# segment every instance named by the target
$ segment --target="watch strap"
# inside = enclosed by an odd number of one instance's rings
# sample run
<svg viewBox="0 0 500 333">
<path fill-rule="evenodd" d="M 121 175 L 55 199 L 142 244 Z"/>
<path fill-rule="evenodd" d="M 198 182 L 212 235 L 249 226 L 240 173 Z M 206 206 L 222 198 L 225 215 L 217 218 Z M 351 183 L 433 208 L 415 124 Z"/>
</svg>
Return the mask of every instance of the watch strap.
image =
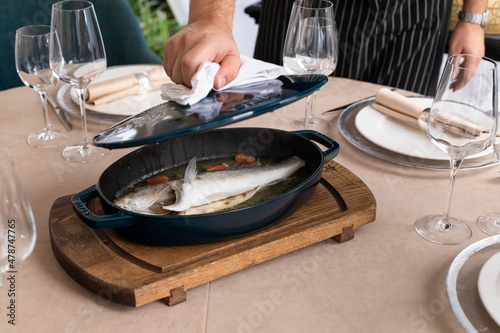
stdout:
<svg viewBox="0 0 500 333">
<path fill-rule="evenodd" d="M 489 12 L 489 10 L 485 10 L 487 11 L 482 14 L 478 14 L 470 13 L 461 10 L 458 15 L 458 19 L 462 21 L 480 25 L 484 28 L 486 25 Z"/>
</svg>

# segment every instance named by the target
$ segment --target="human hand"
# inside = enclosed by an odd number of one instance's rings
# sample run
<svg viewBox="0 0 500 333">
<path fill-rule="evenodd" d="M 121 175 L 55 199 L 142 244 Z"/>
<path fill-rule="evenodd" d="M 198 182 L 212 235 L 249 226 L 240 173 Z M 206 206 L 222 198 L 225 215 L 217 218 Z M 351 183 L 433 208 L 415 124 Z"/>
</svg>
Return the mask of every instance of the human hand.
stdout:
<svg viewBox="0 0 500 333">
<path fill-rule="evenodd" d="M 201 64 L 206 61 L 212 61 L 220 64 L 221 66 L 214 79 L 214 88 L 219 89 L 236 78 L 241 64 L 239 52 L 231 32 L 229 29 L 212 23 L 207 21 L 197 21 L 184 27 L 176 34 L 168 39 L 164 45 L 164 67 L 167 74 L 173 82 L 183 84 L 191 88 L 191 80 Z"/>
<path fill-rule="evenodd" d="M 459 21 L 450 37 L 449 46 L 449 56 L 457 54 L 468 54 L 478 56 L 476 57 L 467 57 L 461 59 L 466 59 L 460 66 L 462 68 L 467 68 L 467 70 L 459 70 L 459 66 L 455 67 L 456 69 L 452 76 L 455 80 L 452 84 L 451 88 L 455 91 L 463 87 L 472 78 L 481 59 L 485 55 L 484 30 L 480 25 L 461 21 Z M 459 58 L 455 58 L 456 62 Z"/>
</svg>

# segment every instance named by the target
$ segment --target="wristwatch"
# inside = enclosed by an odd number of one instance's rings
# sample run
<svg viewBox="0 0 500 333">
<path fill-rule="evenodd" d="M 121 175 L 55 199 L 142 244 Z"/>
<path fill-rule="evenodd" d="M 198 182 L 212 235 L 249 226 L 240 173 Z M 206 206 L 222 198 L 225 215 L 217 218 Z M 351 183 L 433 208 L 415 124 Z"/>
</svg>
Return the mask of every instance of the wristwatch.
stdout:
<svg viewBox="0 0 500 333">
<path fill-rule="evenodd" d="M 462 21 L 481 25 L 484 28 L 486 25 L 489 12 L 489 10 L 485 10 L 487 11 L 482 14 L 475 14 L 462 11 L 459 11 L 458 15 L 458 19 Z"/>
</svg>

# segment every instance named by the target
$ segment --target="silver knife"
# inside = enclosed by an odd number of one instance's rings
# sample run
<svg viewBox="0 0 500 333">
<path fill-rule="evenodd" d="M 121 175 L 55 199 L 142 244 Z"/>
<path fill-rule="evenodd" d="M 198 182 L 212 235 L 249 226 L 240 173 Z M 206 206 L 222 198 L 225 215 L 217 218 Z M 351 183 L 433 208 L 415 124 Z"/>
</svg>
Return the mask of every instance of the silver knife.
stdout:
<svg viewBox="0 0 500 333">
<path fill-rule="evenodd" d="M 337 107 L 333 109 L 328 110 L 322 113 L 325 114 L 333 113 L 335 112 L 342 111 L 348 107 L 362 100 L 375 97 L 375 95 L 373 96 L 367 97 L 357 101 L 353 102 Z M 392 88 L 391 91 L 396 91 L 396 88 Z"/>
<path fill-rule="evenodd" d="M 50 93 L 46 94 L 48 101 L 51 105 L 54 110 L 55 113 L 58 117 L 61 122 L 68 131 L 71 131 L 73 127 L 72 124 L 71 120 L 67 117 L 66 113 L 62 110 L 61 110 L 59 106 Z"/>
</svg>

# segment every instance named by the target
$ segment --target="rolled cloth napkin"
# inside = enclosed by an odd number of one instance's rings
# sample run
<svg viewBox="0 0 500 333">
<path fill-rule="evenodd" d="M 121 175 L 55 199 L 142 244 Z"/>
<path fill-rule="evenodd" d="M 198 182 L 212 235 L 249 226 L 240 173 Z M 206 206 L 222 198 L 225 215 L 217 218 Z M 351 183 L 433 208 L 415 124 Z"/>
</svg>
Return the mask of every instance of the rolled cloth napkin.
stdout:
<svg viewBox="0 0 500 333">
<path fill-rule="evenodd" d="M 161 85 L 171 81 L 166 74 L 162 66 L 158 66 L 147 71 L 123 76 L 89 85 L 87 89 L 86 102 L 95 105 L 100 105 L 114 101 L 121 98 L 151 91 L 159 90 Z"/>
<path fill-rule="evenodd" d="M 213 62 L 203 62 L 200 66 L 191 81 L 192 88 L 179 84 L 168 83 L 161 86 L 162 98 L 165 100 L 171 100 L 183 105 L 194 105 L 209 94 L 213 87 L 215 76 L 221 65 Z M 223 87 L 220 91 L 234 87 L 277 78 L 281 73 L 281 68 L 277 65 L 265 62 L 244 56 L 241 56 L 241 66 L 236 79 L 230 82 Z"/>
<path fill-rule="evenodd" d="M 387 88 L 380 88 L 375 97 L 375 102 L 371 105 L 373 109 L 390 117 L 398 120 L 402 122 L 426 131 L 427 127 L 427 120 L 430 109 L 411 99 L 404 96 Z M 458 135 L 468 135 L 477 136 L 489 133 L 489 129 L 470 122 L 463 118 L 443 112 L 434 120 L 440 122 L 446 125 L 448 130 Z"/>
</svg>

